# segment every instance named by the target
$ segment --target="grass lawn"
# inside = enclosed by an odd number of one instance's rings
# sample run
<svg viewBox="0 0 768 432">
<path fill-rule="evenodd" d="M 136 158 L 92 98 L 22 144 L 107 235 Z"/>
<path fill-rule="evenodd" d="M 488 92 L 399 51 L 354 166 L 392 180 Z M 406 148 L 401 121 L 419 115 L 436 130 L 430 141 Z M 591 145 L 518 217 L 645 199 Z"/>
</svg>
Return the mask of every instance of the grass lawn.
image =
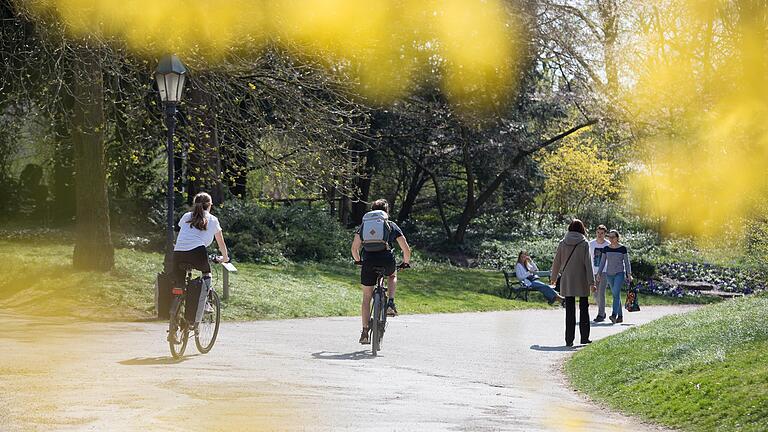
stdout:
<svg viewBox="0 0 768 432">
<path fill-rule="evenodd" d="M 51 316 L 75 316 L 93 319 L 144 319 L 153 316 L 155 275 L 162 270 L 163 255 L 117 248 L 115 269 L 109 273 L 78 272 L 71 268 L 72 246 L 68 244 L 40 242 L 0 241 L 0 260 L 13 264 L 13 270 L 0 283 L 0 308 L 11 308 L 22 312 Z M 223 314 L 225 319 L 275 319 L 301 317 L 355 315 L 359 312 L 360 293 L 359 284 L 359 269 L 350 264 L 324 264 L 312 263 L 273 265 L 238 263 L 239 272 L 231 278 L 231 299 L 224 303 Z M 499 293 L 504 283 L 503 274 L 493 271 L 461 269 L 444 265 L 421 265 L 415 262 L 415 268 L 400 273 L 397 300 L 401 313 L 427 313 L 508 310 L 528 308 L 549 308 L 540 293 L 530 293 L 530 302 L 500 298 Z M 680 299 L 643 295 L 642 304 L 672 304 L 697 300 L 692 298 Z M 216 288 L 221 294 L 221 275 L 214 273 Z"/>
<path fill-rule="evenodd" d="M 768 431 L 768 326 L 768 294 L 757 297 L 743 298 L 708 306 L 686 314 L 668 317 L 599 341 L 575 354 L 566 365 L 566 370 L 576 388 L 618 410 L 673 427 L 690 431 Z"/>
</svg>

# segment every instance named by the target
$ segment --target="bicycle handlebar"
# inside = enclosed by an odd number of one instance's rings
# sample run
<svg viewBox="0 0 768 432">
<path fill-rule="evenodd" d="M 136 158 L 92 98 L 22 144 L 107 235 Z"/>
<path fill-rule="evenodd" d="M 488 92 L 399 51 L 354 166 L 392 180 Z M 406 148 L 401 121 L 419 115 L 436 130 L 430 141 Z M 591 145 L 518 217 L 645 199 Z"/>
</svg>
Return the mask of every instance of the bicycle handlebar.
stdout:
<svg viewBox="0 0 768 432">
<path fill-rule="evenodd" d="M 216 263 L 220 264 L 223 263 L 219 261 L 220 256 L 219 256 L 215 254 L 209 254 L 208 257 L 210 261 Z M 230 258 L 232 257 L 229 257 L 228 256 L 229 260 L 225 262 L 230 263 L 232 259 Z"/>
<path fill-rule="evenodd" d="M 402 263 L 396 266 L 399 269 L 407 269 L 411 268 L 411 267 L 409 263 Z M 354 264 L 358 266 L 362 266 L 363 265 L 363 261 L 355 261 Z"/>
</svg>

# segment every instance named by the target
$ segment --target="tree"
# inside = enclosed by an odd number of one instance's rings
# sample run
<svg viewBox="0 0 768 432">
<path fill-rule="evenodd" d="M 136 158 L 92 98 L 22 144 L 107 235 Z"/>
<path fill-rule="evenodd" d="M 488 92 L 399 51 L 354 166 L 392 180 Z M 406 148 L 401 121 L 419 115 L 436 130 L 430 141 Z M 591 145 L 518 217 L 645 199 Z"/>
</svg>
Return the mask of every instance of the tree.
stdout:
<svg viewBox="0 0 768 432">
<path fill-rule="evenodd" d="M 307 184 L 326 185 L 328 179 L 338 179 L 331 186 L 341 190 L 347 189 L 346 181 L 356 170 L 349 145 L 365 128 L 365 111 L 343 84 L 349 77 L 327 69 L 317 61 L 291 59 L 286 50 L 275 46 L 255 57 L 240 50 L 233 50 L 224 63 L 212 70 L 199 58 L 186 58 L 192 70 L 189 88 L 193 93 L 180 105 L 180 118 L 175 163 L 180 164 L 176 183 L 179 193 L 218 189 L 221 183 L 226 184 L 234 195 L 243 196 L 247 171 L 253 169 L 283 171 Z M 102 139 L 106 149 L 106 174 L 113 210 L 117 216 L 130 215 L 145 224 L 154 212 L 135 211 L 156 206 L 156 196 L 161 184 L 156 165 L 163 162 L 162 117 L 157 94 L 151 91 L 153 61 L 128 51 L 123 42 L 97 34 L 90 37 L 89 44 L 99 49 L 103 103 L 101 109 L 104 123 L 98 134 L 92 134 L 73 122 L 85 119 L 89 115 L 74 115 L 76 97 L 80 97 L 75 78 L 93 66 L 78 48 L 79 40 L 68 35 L 55 13 L 46 9 L 29 12 L 23 3 L 3 1 L 2 81 L 0 105 L 8 104 L 27 109 L 22 101 L 50 120 L 57 145 L 53 167 L 55 209 L 64 209 L 68 203 L 87 202 L 70 196 L 72 137 L 77 132 L 80 142 Z M 262 147 L 263 138 L 276 138 L 284 145 L 268 149 Z M 93 100 L 80 98 L 79 102 L 98 103 Z M 227 194 L 217 193 L 217 199 L 225 199 Z"/>
<path fill-rule="evenodd" d="M 106 53 L 101 51 L 102 43 L 90 38 L 71 40 L 64 39 L 62 26 L 42 15 L 33 21 L 27 10 L 13 2 L 4 2 L 2 6 L 4 21 L 3 38 L 8 37 L 11 43 L 3 45 L 3 78 L 13 82 L 13 88 L 7 89 L 3 102 L 25 107 L 31 107 L 52 119 L 58 136 L 71 135 L 75 175 L 75 202 L 77 223 L 73 264 L 77 269 L 105 271 L 110 270 L 114 263 L 109 220 L 104 134 L 106 126 L 104 115 L 104 92 L 102 58 Z M 67 160 L 65 155 L 56 162 L 55 182 L 66 181 L 66 173 L 62 172 Z M 57 192 L 66 191 L 60 184 L 53 189 Z M 62 126 L 68 116 L 69 127 Z M 72 98 L 61 98 L 62 93 Z"/>
</svg>

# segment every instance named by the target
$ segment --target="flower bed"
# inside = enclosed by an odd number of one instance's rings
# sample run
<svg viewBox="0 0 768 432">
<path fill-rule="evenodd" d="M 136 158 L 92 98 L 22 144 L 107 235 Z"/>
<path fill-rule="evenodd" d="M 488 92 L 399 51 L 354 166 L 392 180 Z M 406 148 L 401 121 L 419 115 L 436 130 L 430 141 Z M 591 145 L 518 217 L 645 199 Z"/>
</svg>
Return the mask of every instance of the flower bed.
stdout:
<svg viewBox="0 0 768 432">
<path fill-rule="evenodd" d="M 659 266 L 656 277 L 636 284 L 641 293 L 662 295 L 674 297 L 682 297 L 686 295 L 702 295 L 699 291 L 692 290 L 688 291 L 673 284 L 668 280 L 688 282 L 702 282 L 712 285 L 716 290 L 732 293 L 750 294 L 766 290 L 767 288 L 764 275 L 737 269 L 717 266 L 709 264 L 681 262 L 683 263 L 667 263 Z"/>
</svg>

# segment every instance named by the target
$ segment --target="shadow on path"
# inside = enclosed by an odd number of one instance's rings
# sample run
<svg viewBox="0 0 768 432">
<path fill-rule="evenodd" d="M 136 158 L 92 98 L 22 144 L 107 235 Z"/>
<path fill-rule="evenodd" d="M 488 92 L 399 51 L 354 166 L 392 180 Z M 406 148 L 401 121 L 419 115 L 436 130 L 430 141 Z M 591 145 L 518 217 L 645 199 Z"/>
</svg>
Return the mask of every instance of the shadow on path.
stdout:
<svg viewBox="0 0 768 432">
<path fill-rule="evenodd" d="M 362 350 L 364 351 L 359 351 L 348 353 L 339 354 L 323 351 L 312 353 L 312 357 L 316 359 L 327 360 L 361 360 L 373 358 L 369 350 Z"/>
<path fill-rule="evenodd" d="M 146 317 L 144 318 L 138 318 L 128 321 L 130 323 L 155 323 L 153 322 L 162 323 L 167 323 L 169 319 L 160 319 L 156 317 Z"/>
<path fill-rule="evenodd" d="M 541 346 L 536 344 L 530 346 L 530 350 L 551 352 L 554 351 L 561 352 L 574 351 L 579 347 L 557 346 Z"/>
<path fill-rule="evenodd" d="M 126 365 L 140 366 L 155 365 L 161 365 L 176 364 L 181 363 L 190 359 L 197 356 L 197 354 L 188 356 L 184 356 L 178 359 L 174 359 L 173 357 L 156 357 L 140 358 L 136 358 L 125 360 L 118 362 L 119 364 Z"/>
</svg>

